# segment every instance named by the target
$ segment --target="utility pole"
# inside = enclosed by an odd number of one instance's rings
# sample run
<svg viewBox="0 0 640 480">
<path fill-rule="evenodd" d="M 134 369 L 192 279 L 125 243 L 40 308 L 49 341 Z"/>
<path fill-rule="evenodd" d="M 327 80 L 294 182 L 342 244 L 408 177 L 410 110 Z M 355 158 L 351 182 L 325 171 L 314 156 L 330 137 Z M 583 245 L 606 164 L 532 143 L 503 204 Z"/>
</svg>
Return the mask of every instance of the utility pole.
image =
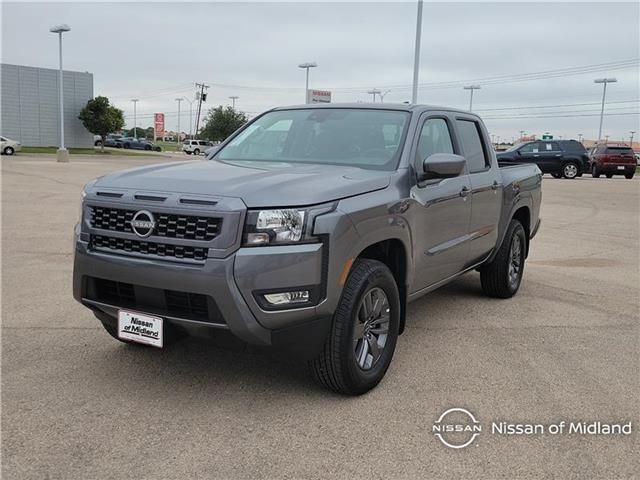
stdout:
<svg viewBox="0 0 640 480">
<path fill-rule="evenodd" d="M 228 98 L 232 100 L 232 109 L 235 110 L 235 102 L 238 98 L 239 100 L 239 96 L 237 96 L 233 95 L 235 96 L 231 96 Z"/>
<path fill-rule="evenodd" d="M 630 135 L 630 147 L 633 148 L 633 139 L 635 132 L 636 131 L 632 131 L 628 132 L 632 135 Z"/>
<path fill-rule="evenodd" d="M 379 90 L 374 88 L 374 89 L 368 91 L 367 93 L 373 96 L 373 103 L 375 103 L 376 95 L 380 95 L 382 92 Z"/>
<path fill-rule="evenodd" d="M 605 101 L 607 85 L 609 83 L 613 83 L 617 82 L 617 78 L 602 78 L 594 80 L 594 83 L 599 84 L 604 84 L 603 91 L 602 104 L 601 108 L 600 123 L 598 137 L 598 143 L 601 139 L 602 133 L 603 120 Z"/>
<path fill-rule="evenodd" d="M 204 84 L 195 83 L 196 89 L 200 87 L 200 91 L 198 94 L 198 106 L 196 118 L 195 135 L 198 136 L 199 123 L 201 112 L 202 103 L 206 101 L 206 94 L 204 90 L 210 87 Z"/>
<path fill-rule="evenodd" d="M 131 101 L 133 102 L 134 108 L 134 138 L 138 139 L 137 138 L 137 113 L 136 106 L 139 99 L 132 99 Z"/>
<path fill-rule="evenodd" d="M 416 35 L 414 51 L 414 70 L 413 75 L 412 98 L 412 104 L 417 104 L 419 74 L 420 47 L 421 43 L 422 10 L 423 4 L 423 0 L 418 0 L 417 11 L 416 31 Z"/>
<path fill-rule="evenodd" d="M 180 142 L 180 114 L 181 116 L 180 110 L 181 102 L 184 98 L 177 98 L 174 100 L 178 102 L 178 111 L 177 130 L 177 137 L 176 141 L 178 146 Z"/>
<path fill-rule="evenodd" d="M 471 85 L 467 86 L 464 86 L 463 89 L 466 90 L 470 90 L 470 98 L 469 111 L 472 111 L 473 98 L 473 94 L 474 90 L 481 89 L 481 86 L 477 85 Z"/>
</svg>

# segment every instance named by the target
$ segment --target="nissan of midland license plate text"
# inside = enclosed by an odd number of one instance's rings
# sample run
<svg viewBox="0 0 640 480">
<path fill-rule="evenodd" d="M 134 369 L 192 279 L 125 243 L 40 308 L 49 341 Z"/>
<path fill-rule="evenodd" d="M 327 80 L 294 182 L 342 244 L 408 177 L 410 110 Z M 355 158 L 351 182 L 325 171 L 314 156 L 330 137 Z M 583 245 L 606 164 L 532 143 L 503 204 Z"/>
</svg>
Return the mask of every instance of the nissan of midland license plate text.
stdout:
<svg viewBox="0 0 640 480">
<path fill-rule="evenodd" d="M 149 345 L 160 348 L 163 348 L 163 319 L 134 312 L 120 310 L 118 313 L 118 337 L 121 339 Z"/>
</svg>

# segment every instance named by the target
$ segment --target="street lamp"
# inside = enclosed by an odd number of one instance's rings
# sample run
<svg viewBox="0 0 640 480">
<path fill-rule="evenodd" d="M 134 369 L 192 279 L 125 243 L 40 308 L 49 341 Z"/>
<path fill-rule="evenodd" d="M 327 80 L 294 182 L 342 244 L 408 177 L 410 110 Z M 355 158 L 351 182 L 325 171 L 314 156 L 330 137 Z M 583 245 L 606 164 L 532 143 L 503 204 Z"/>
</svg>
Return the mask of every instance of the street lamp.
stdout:
<svg viewBox="0 0 640 480">
<path fill-rule="evenodd" d="M 306 69 L 306 76 L 305 99 L 305 103 L 309 103 L 308 95 L 309 85 L 309 68 L 313 68 L 318 66 L 316 62 L 306 62 L 308 63 L 303 63 L 298 65 L 299 68 Z"/>
<path fill-rule="evenodd" d="M 231 96 L 228 98 L 232 100 L 232 109 L 235 110 L 235 102 L 238 98 L 239 100 L 239 96 Z"/>
<path fill-rule="evenodd" d="M 60 117 L 60 146 L 57 152 L 57 162 L 69 162 L 68 152 L 65 147 L 64 138 L 64 117 L 63 94 L 63 77 L 62 42 L 62 34 L 71 30 L 67 24 L 61 24 L 50 28 L 50 32 L 58 34 L 59 40 L 59 95 Z"/>
<path fill-rule="evenodd" d="M 583 134 L 581 133 L 578 134 L 579 140 L 579 142 L 582 143 Z"/>
<path fill-rule="evenodd" d="M 132 99 L 131 101 L 133 102 L 134 108 L 134 138 L 137 139 L 137 113 L 136 106 L 139 99 Z"/>
<path fill-rule="evenodd" d="M 182 97 L 185 101 L 189 102 L 190 107 L 189 126 L 189 137 L 192 138 L 193 138 L 192 131 L 192 127 L 193 113 L 192 109 L 193 103 L 194 102 L 186 97 Z"/>
<path fill-rule="evenodd" d="M 418 0 L 417 10 L 416 29 L 416 34 L 414 52 L 414 69 L 413 74 L 412 97 L 412 104 L 417 104 L 419 73 L 420 50 L 421 44 L 422 11 L 423 5 L 423 0 Z"/>
<path fill-rule="evenodd" d="M 599 84 L 604 84 L 603 91 L 602 104 L 601 108 L 600 123 L 598 137 L 598 143 L 601 139 L 602 133 L 603 118 L 605 102 L 606 91 L 608 83 L 613 83 L 617 82 L 617 78 L 602 78 L 594 80 L 594 83 Z"/>
<path fill-rule="evenodd" d="M 368 91 L 367 93 L 373 96 L 373 103 L 375 103 L 376 95 L 380 95 L 382 92 L 379 90 L 374 88 L 374 89 Z"/>
<path fill-rule="evenodd" d="M 468 86 L 464 86 L 463 89 L 466 90 L 470 90 L 470 100 L 469 111 L 472 111 L 473 95 L 474 90 L 481 89 L 481 86 L 477 85 L 470 85 Z"/>
<path fill-rule="evenodd" d="M 631 134 L 630 137 L 630 147 L 633 148 L 633 140 L 634 134 L 637 132 L 633 131 L 628 132 Z"/>
<path fill-rule="evenodd" d="M 605 145 L 609 143 L 608 142 L 609 135 L 605 135 Z"/>
</svg>

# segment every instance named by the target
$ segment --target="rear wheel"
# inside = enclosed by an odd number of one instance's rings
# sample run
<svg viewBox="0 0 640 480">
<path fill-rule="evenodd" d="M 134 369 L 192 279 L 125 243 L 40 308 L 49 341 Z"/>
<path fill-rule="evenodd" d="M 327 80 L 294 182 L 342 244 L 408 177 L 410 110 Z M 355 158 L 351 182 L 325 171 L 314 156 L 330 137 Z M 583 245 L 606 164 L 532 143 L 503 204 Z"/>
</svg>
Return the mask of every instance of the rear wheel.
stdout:
<svg viewBox="0 0 640 480">
<path fill-rule="evenodd" d="M 196 150 L 195 148 L 193 152 L 195 155 L 199 155 L 200 154 L 200 150 L 196 148 Z"/>
<path fill-rule="evenodd" d="M 607 177 L 605 178 L 611 179 L 613 176 L 613 174 L 608 173 L 604 175 Z"/>
<path fill-rule="evenodd" d="M 569 162 L 563 165 L 563 177 L 569 179 L 573 179 L 578 175 L 579 169 L 578 171 L 578 166 L 574 163 L 573 162 Z"/>
<path fill-rule="evenodd" d="M 484 266 L 480 269 L 481 283 L 484 293 L 490 296 L 500 298 L 509 298 L 515 295 L 520 287 L 523 274 L 526 252 L 526 233 L 522 225 L 519 221 L 514 219 L 510 223 L 502 243 L 496 256 L 490 264 Z"/>
<path fill-rule="evenodd" d="M 630 173 L 626 173 L 625 176 L 626 179 L 632 179 L 634 177 L 634 173 L 636 172 L 632 172 Z"/>
<path fill-rule="evenodd" d="M 595 163 L 592 167 L 592 177 L 595 178 L 599 178 L 601 174 L 596 164 Z"/>
<path fill-rule="evenodd" d="M 399 329 L 400 315 L 400 299 L 397 285 L 391 272 L 387 266 L 379 261 L 367 259 L 357 259 L 353 266 L 334 317 L 331 331 L 327 337 L 323 350 L 310 364 L 311 371 L 316 380 L 325 387 L 336 392 L 349 395 L 360 395 L 375 387 L 384 376 L 391 362 L 395 349 Z"/>
</svg>

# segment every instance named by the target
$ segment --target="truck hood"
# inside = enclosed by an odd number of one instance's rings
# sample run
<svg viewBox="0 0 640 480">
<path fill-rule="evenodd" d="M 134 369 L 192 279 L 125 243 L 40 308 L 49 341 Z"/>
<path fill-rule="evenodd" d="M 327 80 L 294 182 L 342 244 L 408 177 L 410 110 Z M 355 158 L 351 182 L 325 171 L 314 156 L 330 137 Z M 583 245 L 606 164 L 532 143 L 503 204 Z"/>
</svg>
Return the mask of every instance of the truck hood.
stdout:
<svg viewBox="0 0 640 480">
<path fill-rule="evenodd" d="M 366 170 L 355 167 L 277 162 L 239 162 L 211 160 L 200 161 L 178 162 L 146 166 L 112 173 L 99 178 L 94 188 L 131 189 L 160 192 L 169 192 L 234 197 L 242 199 L 248 207 L 304 206 L 322 203 L 385 188 L 389 185 L 391 172 L 386 171 Z"/>
</svg>

